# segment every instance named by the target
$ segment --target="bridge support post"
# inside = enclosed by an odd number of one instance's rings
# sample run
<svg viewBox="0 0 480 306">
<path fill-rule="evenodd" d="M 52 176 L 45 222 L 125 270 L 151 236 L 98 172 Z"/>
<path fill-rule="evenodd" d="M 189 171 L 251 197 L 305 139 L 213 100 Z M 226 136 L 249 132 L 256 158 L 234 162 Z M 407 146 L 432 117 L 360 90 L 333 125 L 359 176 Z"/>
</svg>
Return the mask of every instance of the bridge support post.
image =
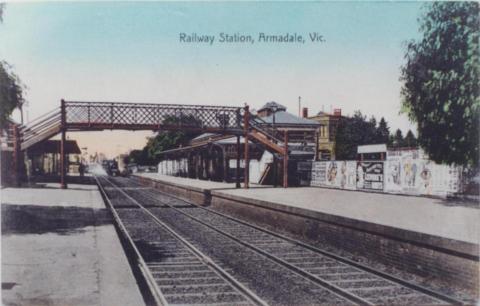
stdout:
<svg viewBox="0 0 480 306">
<path fill-rule="evenodd" d="M 236 161 L 236 188 L 240 188 L 240 163 L 241 151 L 240 140 L 240 136 L 237 136 L 236 143 L 237 152 Z"/>
<path fill-rule="evenodd" d="M 18 126 L 17 124 L 13 124 L 13 132 L 14 140 L 13 147 L 14 145 L 13 158 L 13 171 L 14 185 L 18 187 L 20 186 L 20 173 L 21 169 L 20 164 L 20 156 L 21 152 L 20 143 L 20 136 Z"/>
<path fill-rule="evenodd" d="M 244 146 L 244 167 L 245 165 L 244 172 L 244 188 L 247 189 L 249 188 L 249 135 L 249 106 L 247 105 L 245 106 L 244 115 Z"/>
<path fill-rule="evenodd" d="M 60 172 L 61 180 L 61 188 L 65 190 L 68 186 L 67 187 L 66 176 L 66 152 L 65 148 L 66 142 L 66 117 L 65 102 L 62 98 L 61 103 L 61 137 L 60 158 L 60 166 L 61 174 Z"/>
<path fill-rule="evenodd" d="M 288 132 L 287 129 L 284 133 L 284 147 L 285 153 L 284 151 L 283 168 L 283 187 L 286 188 L 288 187 L 288 142 L 289 138 L 288 136 Z"/>
<path fill-rule="evenodd" d="M 228 181 L 229 163 L 227 157 L 227 153 L 224 147 L 222 147 L 222 154 L 223 160 L 222 158 L 223 168 L 223 182 L 227 182 Z"/>
<path fill-rule="evenodd" d="M 278 168 L 277 157 L 275 152 L 273 152 L 272 155 L 272 169 L 273 183 L 273 187 L 275 188 L 277 187 L 278 177 Z"/>
</svg>

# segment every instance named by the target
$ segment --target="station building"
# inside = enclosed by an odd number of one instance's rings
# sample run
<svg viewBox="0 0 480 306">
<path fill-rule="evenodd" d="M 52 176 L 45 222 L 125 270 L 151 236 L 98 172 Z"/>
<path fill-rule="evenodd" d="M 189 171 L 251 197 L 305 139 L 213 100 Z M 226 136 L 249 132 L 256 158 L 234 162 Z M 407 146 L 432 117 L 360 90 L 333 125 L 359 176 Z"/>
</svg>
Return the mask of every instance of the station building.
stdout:
<svg viewBox="0 0 480 306">
<path fill-rule="evenodd" d="M 238 136 L 204 133 L 191 140 L 188 146 L 160 152 L 157 153 L 161 160 L 158 166 L 158 172 L 162 174 L 227 182 L 235 182 L 237 175 L 243 178 L 245 163 L 244 151 L 245 141 L 244 137 Z M 288 112 L 286 107 L 276 102 L 268 102 L 255 112 L 256 118 L 273 129 L 276 133 L 288 133 L 288 171 L 295 171 L 298 161 L 313 161 L 316 157 L 316 141 L 320 123 L 311 119 L 299 117 Z M 249 183 L 261 184 L 282 185 L 283 169 L 280 162 L 281 156 L 268 150 L 264 145 L 251 139 L 249 143 Z M 297 176 L 291 175 L 288 180 L 289 185 L 298 185 Z"/>
<path fill-rule="evenodd" d="M 59 176 L 61 171 L 60 164 L 60 140 L 48 140 L 37 143 L 27 150 L 26 171 L 28 176 L 36 176 L 40 175 L 45 176 Z M 79 165 L 81 161 L 81 151 L 76 141 L 74 140 L 66 140 L 65 149 L 67 157 L 67 173 L 78 173 Z"/>
</svg>

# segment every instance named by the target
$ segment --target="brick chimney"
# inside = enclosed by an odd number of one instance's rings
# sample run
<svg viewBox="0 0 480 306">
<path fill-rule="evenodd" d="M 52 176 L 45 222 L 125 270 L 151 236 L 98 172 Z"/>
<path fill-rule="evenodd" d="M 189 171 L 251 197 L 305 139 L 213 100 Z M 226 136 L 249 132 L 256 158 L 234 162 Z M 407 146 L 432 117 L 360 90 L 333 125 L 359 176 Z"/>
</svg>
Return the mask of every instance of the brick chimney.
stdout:
<svg viewBox="0 0 480 306">
<path fill-rule="evenodd" d="M 304 118 L 308 118 L 308 108 L 306 107 L 304 107 L 302 111 L 302 117 Z"/>
<path fill-rule="evenodd" d="M 334 110 L 334 116 L 339 117 L 341 117 L 341 109 L 337 108 L 335 109 Z"/>
</svg>

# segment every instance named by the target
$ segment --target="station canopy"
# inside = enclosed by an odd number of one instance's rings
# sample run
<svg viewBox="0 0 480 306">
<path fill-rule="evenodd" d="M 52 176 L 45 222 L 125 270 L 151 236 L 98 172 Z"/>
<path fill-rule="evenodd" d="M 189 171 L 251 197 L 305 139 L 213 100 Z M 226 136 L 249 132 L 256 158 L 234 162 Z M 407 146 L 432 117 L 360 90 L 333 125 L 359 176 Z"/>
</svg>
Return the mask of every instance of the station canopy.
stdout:
<svg viewBox="0 0 480 306">
<path fill-rule="evenodd" d="M 56 154 L 60 154 L 61 146 L 61 140 L 48 140 L 46 141 L 40 142 L 34 145 L 28 149 L 28 155 L 38 155 L 47 153 Z M 65 150 L 66 154 L 80 154 L 81 152 L 80 148 L 75 140 L 67 140 L 65 144 Z"/>
</svg>

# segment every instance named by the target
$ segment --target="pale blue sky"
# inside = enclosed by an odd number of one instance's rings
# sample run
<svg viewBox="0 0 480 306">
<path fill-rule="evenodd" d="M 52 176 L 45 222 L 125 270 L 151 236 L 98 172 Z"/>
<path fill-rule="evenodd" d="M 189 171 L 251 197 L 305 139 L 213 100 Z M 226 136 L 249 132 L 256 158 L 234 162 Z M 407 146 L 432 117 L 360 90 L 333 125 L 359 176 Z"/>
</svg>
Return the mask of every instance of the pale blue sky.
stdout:
<svg viewBox="0 0 480 306">
<path fill-rule="evenodd" d="M 263 2 L 211 2 L 205 3 L 183 2 L 129 2 L 125 3 L 103 2 L 50 3 L 8 3 L 4 15 L 4 22 L 0 27 L 0 58 L 8 61 L 28 87 L 27 97 L 29 101 L 28 116 L 31 119 L 59 105 L 59 99 L 229 105 L 242 105 L 246 102 L 255 109 L 271 99 L 286 105 L 293 114 L 298 112 L 298 95 L 313 114 L 322 109 L 341 108 L 346 115 L 359 108 L 365 115 L 385 116 L 392 129 L 414 128 L 404 115 L 400 115 L 400 67 L 403 62 L 403 41 L 418 37 L 416 20 L 420 13 L 422 4 L 417 2 Z M 255 37 L 261 32 L 272 34 L 297 33 L 307 36 L 311 32 L 319 32 L 327 41 L 322 44 L 218 44 L 208 45 L 179 43 L 179 36 L 181 32 L 216 35 L 220 32 L 250 34 Z M 145 133 L 107 133 L 96 135 L 96 143 L 81 133 L 70 135 L 91 147 L 113 154 L 113 146 L 117 151 L 143 145 Z M 120 147 L 113 143 L 119 139 L 123 141 Z"/>
</svg>

